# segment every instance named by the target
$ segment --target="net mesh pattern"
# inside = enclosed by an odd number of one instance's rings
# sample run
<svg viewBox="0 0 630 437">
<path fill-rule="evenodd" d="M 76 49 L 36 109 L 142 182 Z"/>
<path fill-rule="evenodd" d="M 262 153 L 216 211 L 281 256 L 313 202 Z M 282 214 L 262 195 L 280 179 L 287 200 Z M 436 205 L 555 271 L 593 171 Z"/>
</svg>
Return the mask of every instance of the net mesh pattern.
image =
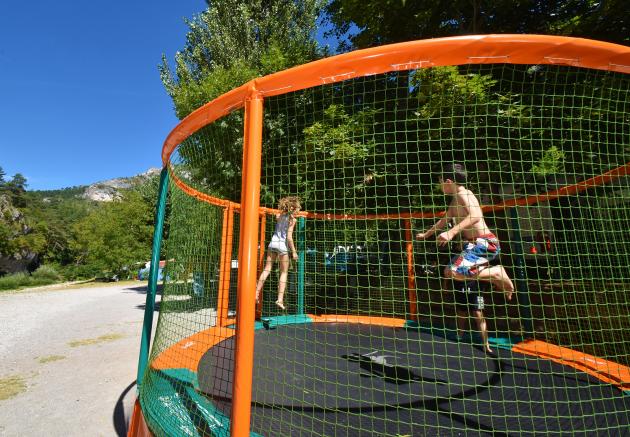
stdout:
<svg viewBox="0 0 630 437">
<path fill-rule="evenodd" d="M 628 434 L 630 345 L 629 339 L 630 239 L 630 176 L 601 177 L 630 163 L 630 79 L 628 75 L 556 65 L 486 64 L 429 68 L 374 75 L 265 98 L 260 190 L 259 274 L 264 264 L 276 220 L 278 201 L 285 196 L 300 196 L 303 213 L 297 215 L 293 237 L 300 258 L 289 265 L 283 311 L 276 306 L 280 264 L 276 261 L 259 300 L 254 369 L 252 432 L 262 435 L 460 435 L 564 433 Z M 164 234 L 166 267 L 157 330 L 140 396 L 145 417 L 155 435 L 228 435 L 233 384 L 237 285 L 244 113 L 239 109 L 187 137 L 171 158 L 168 210 Z M 495 284 L 474 280 L 463 286 L 444 276 L 444 269 L 468 242 L 457 238 L 441 247 L 434 238 L 420 241 L 414 237 L 437 221 L 450 200 L 440 191 L 439 179 L 448 163 L 464 163 L 469 175 L 466 185 L 483 205 L 484 219 L 501 244 L 500 262 L 516 286 L 511 302 Z M 494 354 L 484 354 L 474 303 L 456 305 L 457 294 L 467 287 L 484 299 L 483 313 Z M 517 352 L 514 345 L 540 342 L 536 354 Z"/>
</svg>

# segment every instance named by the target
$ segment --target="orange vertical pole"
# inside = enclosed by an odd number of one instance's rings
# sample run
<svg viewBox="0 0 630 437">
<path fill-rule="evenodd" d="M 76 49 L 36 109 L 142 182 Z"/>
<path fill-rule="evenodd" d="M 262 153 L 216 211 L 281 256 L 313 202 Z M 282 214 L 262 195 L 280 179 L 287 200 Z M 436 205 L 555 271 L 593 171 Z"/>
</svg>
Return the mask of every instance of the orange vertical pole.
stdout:
<svg viewBox="0 0 630 437">
<path fill-rule="evenodd" d="M 265 257 L 265 237 L 266 217 L 266 213 L 262 213 L 260 218 L 259 247 L 258 274 L 259 275 L 264 267 Z M 263 290 L 261 290 L 259 298 L 259 302 L 256 308 L 256 319 L 260 318 L 262 315 Z"/>
<path fill-rule="evenodd" d="M 265 237 L 266 217 L 266 213 L 262 213 L 260 219 L 260 243 L 259 262 L 258 267 L 259 265 L 259 271 L 262 271 L 263 266 L 265 259 Z"/>
<path fill-rule="evenodd" d="M 232 251 L 233 245 L 233 218 L 234 214 L 232 202 L 223 210 L 223 222 L 220 263 L 218 299 L 217 306 L 217 322 L 219 326 L 226 326 L 228 315 L 229 295 Z"/>
<path fill-rule="evenodd" d="M 412 320 L 417 321 L 417 298 L 415 278 L 414 258 L 413 249 L 413 238 L 411 228 L 411 220 L 409 219 L 404 220 L 406 244 L 407 264 L 408 286 L 409 310 Z"/>
<path fill-rule="evenodd" d="M 233 389 L 233 402 L 231 414 L 231 435 L 241 437 L 249 436 L 251 413 L 252 383 L 254 343 L 255 293 L 257 266 L 258 223 L 259 213 L 261 165 L 263 98 L 251 87 L 250 92 L 245 104 L 243 166 L 242 170 L 243 178 L 242 184 L 238 280 L 235 363 Z"/>
</svg>

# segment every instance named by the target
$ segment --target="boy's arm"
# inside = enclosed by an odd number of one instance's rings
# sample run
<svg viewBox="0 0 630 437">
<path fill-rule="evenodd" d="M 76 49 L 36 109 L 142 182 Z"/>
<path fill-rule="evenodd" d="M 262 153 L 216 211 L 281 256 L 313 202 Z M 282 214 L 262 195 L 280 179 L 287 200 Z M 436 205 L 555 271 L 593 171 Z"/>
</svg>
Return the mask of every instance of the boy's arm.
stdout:
<svg viewBox="0 0 630 437">
<path fill-rule="evenodd" d="M 450 219 L 449 215 L 447 210 L 444 216 L 429 229 L 423 233 L 418 233 L 416 236 L 417 239 L 427 239 L 432 235 L 436 233 L 436 231 L 443 229 L 447 224 Z"/>
</svg>

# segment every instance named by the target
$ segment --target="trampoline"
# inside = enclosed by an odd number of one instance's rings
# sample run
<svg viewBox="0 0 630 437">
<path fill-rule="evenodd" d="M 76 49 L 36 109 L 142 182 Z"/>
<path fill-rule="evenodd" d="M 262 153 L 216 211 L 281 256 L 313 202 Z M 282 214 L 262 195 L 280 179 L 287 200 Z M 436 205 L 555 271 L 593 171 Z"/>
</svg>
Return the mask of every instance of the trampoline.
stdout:
<svg viewBox="0 0 630 437">
<path fill-rule="evenodd" d="M 138 369 L 138 394 L 129 436 L 327 436 L 630 435 L 630 328 L 628 292 L 630 288 L 630 171 L 628 119 L 630 79 L 630 48 L 598 41 L 541 35 L 479 35 L 408 42 L 347 53 L 256 78 L 202 106 L 183 119 L 165 140 L 151 267 L 159 265 L 160 255 L 167 259 L 157 329 L 150 344 L 158 270 L 151 270 Z M 510 302 L 491 282 L 484 311 L 494 353 L 486 354 L 477 338 L 462 340 L 455 335 L 458 319 L 448 282 L 439 276 L 438 241 L 417 241 L 413 235 L 441 220 L 444 200 L 435 188 L 446 163 L 465 162 L 472 191 L 479 196 L 485 221 L 501 242 L 501 263 L 517 288 Z M 303 199 L 294 230 L 297 257 L 289 274 L 284 312 L 275 307 L 277 279 L 271 274 L 257 304 L 255 291 L 280 198 L 289 195 Z"/>
<path fill-rule="evenodd" d="M 480 346 L 458 340 L 447 331 L 421 326 L 414 322 L 397 319 L 338 316 L 285 316 L 266 319 L 256 324 L 252 404 L 252 433 L 264 435 L 441 435 L 445 432 L 462 435 L 564 435 L 568 429 L 575 435 L 592 435 L 600 430 L 615 428 L 628 436 L 628 412 L 630 408 L 629 379 L 617 383 L 603 382 L 606 376 L 599 372 L 599 378 L 575 368 L 575 363 L 559 364 L 552 357 L 530 356 L 518 351 L 518 344 L 495 343 L 495 353 L 486 354 Z M 197 417 L 197 421 L 189 420 L 187 435 L 221 435 L 228 430 L 233 387 L 235 338 L 231 328 L 218 328 L 184 340 L 163 353 L 155 362 L 156 371 L 149 377 L 161 379 L 164 390 L 147 411 L 160 416 L 161 423 L 168 423 L 169 416 L 177 416 L 180 425 L 183 417 Z M 181 361 L 182 347 L 191 352 L 184 359 L 192 369 L 166 367 Z M 215 338 L 214 345 L 202 344 L 204 339 Z M 604 368 L 614 371 L 607 362 Z"/>
</svg>

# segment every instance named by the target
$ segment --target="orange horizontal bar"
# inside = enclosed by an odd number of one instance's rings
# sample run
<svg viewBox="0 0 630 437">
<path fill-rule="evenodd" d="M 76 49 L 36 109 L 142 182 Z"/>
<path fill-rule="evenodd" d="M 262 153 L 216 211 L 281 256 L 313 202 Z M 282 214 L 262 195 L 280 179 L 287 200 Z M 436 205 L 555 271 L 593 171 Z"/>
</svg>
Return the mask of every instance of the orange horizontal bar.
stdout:
<svg viewBox="0 0 630 437">
<path fill-rule="evenodd" d="M 240 211 L 240 204 L 223 199 L 217 198 L 204 193 L 197 190 L 185 184 L 182 180 L 177 177 L 170 163 L 168 163 L 169 171 L 169 176 L 172 181 L 184 192 L 192 197 L 196 198 L 206 203 L 214 205 L 223 207 L 227 207 L 231 204 L 235 211 Z"/>
<path fill-rule="evenodd" d="M 624 165 L 592 178 L 545 193 L 518 198 L 510 199 L 494 205 L 487 205 L 482 207 L 483 212 L 499 211 L 518 206 L 532 205 L 562 197 L 574 195 L 593 187 L 604 185 L 625 176 L 630 176 L 630 162 Z M 297 214 L 307 218 L 327 220 L 375 220 L 410 219 L 433 218 L 442 216 L 444 211 L 436 212 L 408 212 L 389 214 L 370 214 L 360 215 L 317 213 L 304 211 Z M 215 205 L 226 206 L 231 203 L 236 210 L 240 210 L 240 204 L 212 197 L 187 186 L 177 178 L 173 177 L 176 184 L 188 194 L 201 200 Z M 280 210 L 269 208 L 260 208 L 260 213 L 277 214 Z"/>
<path fill-rule="evenodd" d="M 518 352 L 528 355 L 539 357 L 572 367 L 589 374 L 600 380 L 618 387 L 623 390 L 630 390 L 630 368 L 617 363 L 574 350 L 555 345 L 538 340 L 527 340 L 513 346 L 512 350 Z"/>
<path fill-rule="evenodd" d="M 405 326 L 406 320 L 402 319 L 382 317 L 348 315 L 307 315 L 315 323 L 350 323 L 375 325 L 400 328 Z"/>
<path fill-rule="evenodd" d="M 167 349 L 158 356 L 151 364 L 151 368 L 159 370 L 178 368 L 185 368 L 196 373 L 199 362 L 207 350 L 218 343 L 235 335 L 235 330 L 233 329 L 217 326 L 197 333 L 180 341 Z"/>
<path fill-rule="evenodd" d="M 630 161 L 629 163 L 607 172 L 589 179 L 548 192 L 542 194 L 513 199 L 491 206 L 485 206 L 482 208 L 484 212 L 501 210 L 517 206 L 521 206 L 530 205 L 566 196 L 574 195 L 578 193 L 594 187 L 603 185 L 624 176 L 630 175 Z"/>
</svg>

